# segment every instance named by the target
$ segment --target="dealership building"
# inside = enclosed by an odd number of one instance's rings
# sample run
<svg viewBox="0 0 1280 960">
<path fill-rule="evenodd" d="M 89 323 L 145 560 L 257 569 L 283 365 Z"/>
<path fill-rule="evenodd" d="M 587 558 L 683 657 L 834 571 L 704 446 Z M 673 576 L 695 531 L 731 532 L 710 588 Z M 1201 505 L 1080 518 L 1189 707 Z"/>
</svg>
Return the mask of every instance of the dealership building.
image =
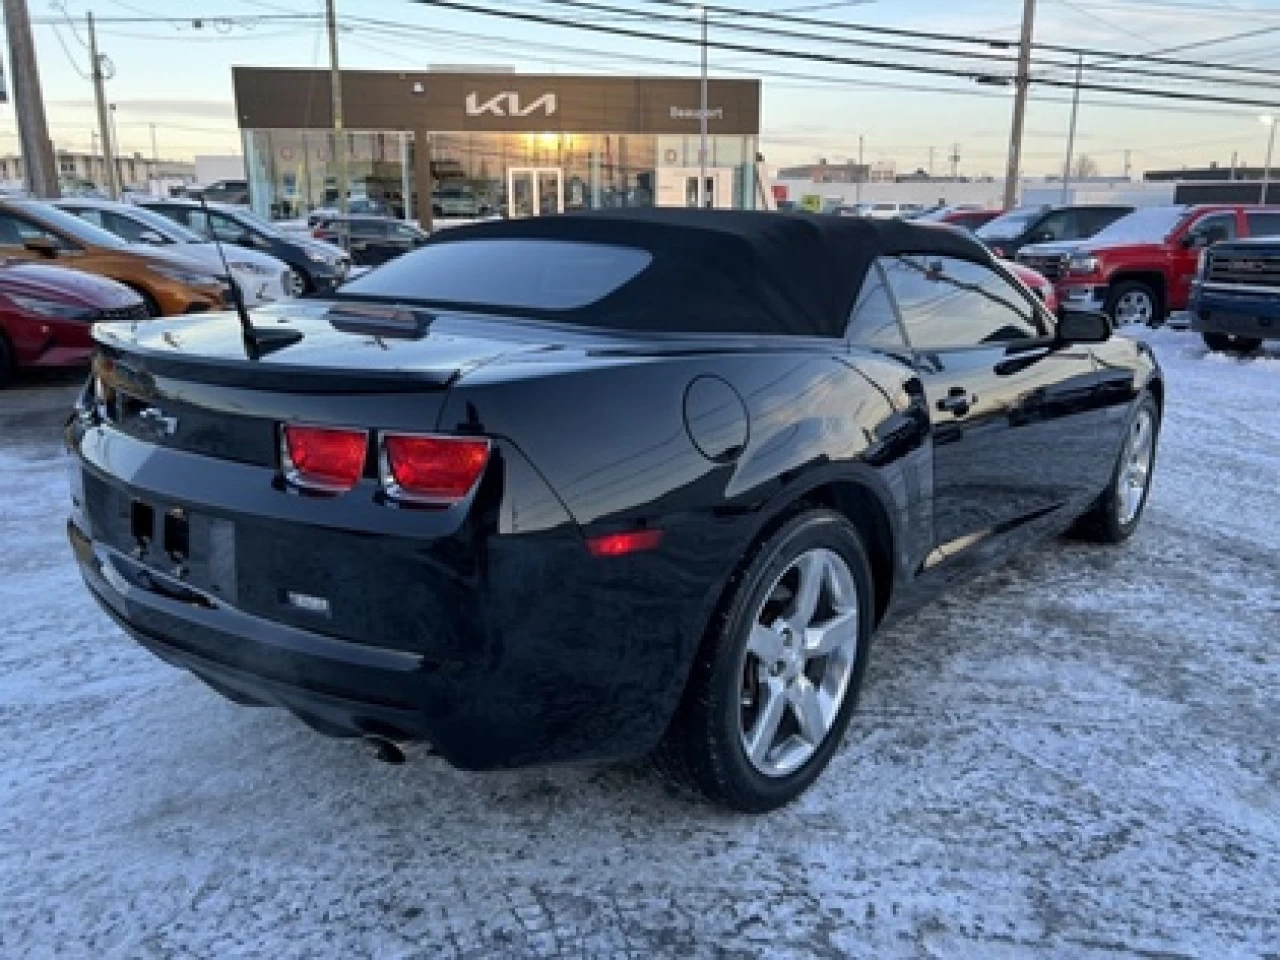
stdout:
<svg viewBox="0 0 1280 960">
<path fill-rule="evenodd" d="M 407 218 L 423 219 L 422 197 L 431 195 L 436 213 L 465 215 L 466 207 L 514 216 L 584 209 L 638 206 L 695 206 L 699 203 L 701 90 L 698 78 L 539 75 L 508 73 L 342 71 L 342 106 L 349 198 L 376 198 Z M 338 196 L 330 76 L 325 70 L 235 67 L 233 82 L 253 208 L 265 216 L 292 217 L 335 203 Z M 705 201 L 719 208 L 751 208 L 762 205 L 756 165 L 760 119 L 760 81 L 715 79 L 708 82 Z"/>
</svg>

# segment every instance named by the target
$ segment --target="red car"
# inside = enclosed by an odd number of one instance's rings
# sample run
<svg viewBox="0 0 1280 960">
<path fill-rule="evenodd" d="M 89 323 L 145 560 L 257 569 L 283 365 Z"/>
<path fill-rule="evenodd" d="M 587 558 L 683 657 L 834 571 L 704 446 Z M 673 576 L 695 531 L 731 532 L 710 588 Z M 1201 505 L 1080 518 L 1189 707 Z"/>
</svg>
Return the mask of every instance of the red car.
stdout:
<svg viewBox="0 0 1280 960">
<path fill-rule="evenodd" d="M 1010 261 L 1003 261 L 1006 267 L 1025 285 L 1041 298 L 1050 312 L 1056 314 L 1058 307 L 1058 300 L 1054 286 L 1049 280 L 1035 270 L 1021 264 Z"/>
<path fill-rule="evenodd" d="M 89 330 L 95 322 L 143 320 L 148 318 L 147 309 L 136 292 L 117 282 L 85 272 L 51 265 L 12 262 L 0 265 L 0 386 L 18 369 L 32 367 L 72 367 L 86 364 L 95 349 Z"/>
</svg>

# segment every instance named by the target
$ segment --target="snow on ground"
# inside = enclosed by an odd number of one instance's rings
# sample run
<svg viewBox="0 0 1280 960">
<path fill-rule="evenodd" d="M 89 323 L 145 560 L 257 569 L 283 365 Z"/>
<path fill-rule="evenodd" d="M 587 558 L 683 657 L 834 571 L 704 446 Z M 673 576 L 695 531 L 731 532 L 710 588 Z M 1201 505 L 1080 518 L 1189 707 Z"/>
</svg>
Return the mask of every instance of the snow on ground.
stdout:
<svg viewBox="0 0 1280 960">
<path fill-rule="evenodd" d="M 141 651 L 95 609 L 80 585 L 62 534 L 66 494 L 53 410 L 66 401 L 67 387 L 19 390 L 0 397 L 0 888 L 0 956 L 147 957 L 176 956 L 822 956 L 983 958 L 1256 957 L 1280 951 L 1280 429 L 1280 351 L 1245 361 L 1206 356 L 1193 337 L 1164 330 L 1151 337 L 1168 372 L 1169 405 L 1154 495 L 1141 534 L 1119 551 L 1054 541 L 878 638 L 863 700 L 846 745 L 817 787 L 793 807 L 761 819 L 726 815 L 674 795 L 642 767 L 538 770 L 492 775 L 461 774 L 417 749 L 402 768 L 376 764 L 359 744 L 321 739 L 281 712 L 238 708 Z"/>
</svg>

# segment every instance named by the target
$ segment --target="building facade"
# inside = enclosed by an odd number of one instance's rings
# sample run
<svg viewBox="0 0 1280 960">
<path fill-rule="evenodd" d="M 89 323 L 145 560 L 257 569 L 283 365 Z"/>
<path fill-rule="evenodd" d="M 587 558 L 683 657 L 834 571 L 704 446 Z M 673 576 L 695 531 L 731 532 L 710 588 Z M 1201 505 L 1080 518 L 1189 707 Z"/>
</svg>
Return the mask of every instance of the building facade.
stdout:
<svg viewBox="0 0 1280 960">
<path fill-rule="evenodd" d="M 189 162 L 163 159 L 152 160 L 136 152 L 129 156 L 115 157 L 122 187 L 143 191 L 153 190 L 157 184 L 191 183 L 195 178 L 195 166 Z M 64 192 L 86 189 L 106 190 L 107 166 L 104 158 L 99 154 L 61 149 L 55 149 L 55 156 L 60 182 Z M 22 156 L 17 154 L 0 156 L 0 182 L 17 186 L 24 182 L 25 170 Z"/>
<path fill-rule="evenodd" d="M 379 200 L 399 215 L 414 219 L 502 212 L 510 216 L 609 207 L 699 204 L 700 85 L 697 79 L 446 72 L 342 71 L 347 197 Z M 328 71 L 235 67 L 233 79 L 253 208 L 267 217 L 293 217 L 336 202 L 339 190 Z M 706 180 L 700 199 L 715 207 L 752 208 L 761 205 L 757 160 L 760 108 L 758 80 L 712 80 L 708 83 Z"/>
</svg>

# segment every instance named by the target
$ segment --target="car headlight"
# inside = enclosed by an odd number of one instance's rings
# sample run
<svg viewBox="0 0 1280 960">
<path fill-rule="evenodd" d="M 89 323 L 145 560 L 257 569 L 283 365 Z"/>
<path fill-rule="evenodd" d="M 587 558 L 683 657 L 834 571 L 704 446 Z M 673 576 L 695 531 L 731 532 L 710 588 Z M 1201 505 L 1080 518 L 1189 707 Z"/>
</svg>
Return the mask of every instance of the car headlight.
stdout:
<svg viewBox="0 0 1280 960">
<path fill-rule="evenodd" d="M 45 317 L 55 319 L 70 319 L 87 320 L 93 318 L 97 312 L 96 308 L 68 304 L 39 298 L 15 295 L 10 295 L 9 299 L 23 310 Z"/>
<path fill-rule="evenodd" d="M 176 282 L 190 286 L 216 286 L 220 287 L 225 285 L 223 278 L 210 274 L 196 272 L 179 267 L 161 266 L 151 265 L 149 269 Z"/>
<path fill-rule="evenodd" d="M 246 262 L 229 262 L 228 265 L 230 269 L 258 276 L 269 276 L 274 274 L 274 270 L 261 264 Z"/>
<path fill-rule="evenodd" d="M 1094 256 L 1073 256 L 1067 262 L 1067 268 L 1069 273 L 1077 275 L 1087 275 L 1097 273 L 1100 268 L 1100 259 Z"/>
</svg>

